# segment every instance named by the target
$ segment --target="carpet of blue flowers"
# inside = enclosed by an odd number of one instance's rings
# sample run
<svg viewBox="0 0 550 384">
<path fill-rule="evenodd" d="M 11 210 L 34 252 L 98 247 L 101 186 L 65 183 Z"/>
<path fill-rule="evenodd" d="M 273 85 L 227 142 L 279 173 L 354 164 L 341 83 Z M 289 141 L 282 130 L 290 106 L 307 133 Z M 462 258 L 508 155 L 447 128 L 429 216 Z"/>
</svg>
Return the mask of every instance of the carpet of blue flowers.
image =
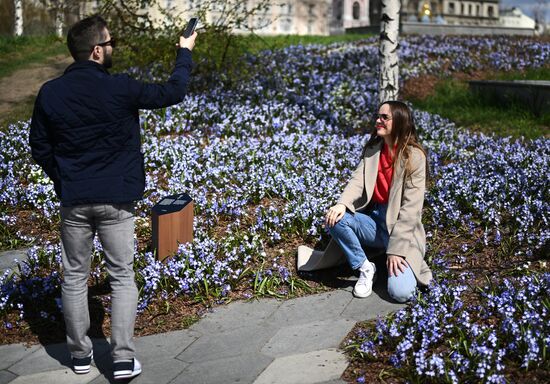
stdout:
<svg viewBox="0 0 550 384">
<path fill-rule="evenodd" d="M 140 291 L 139 312 L 181 296 L 221 300 L 239 291 L 246 295 L 265 294 L 283 297 L 307 290 L 309 285 L 296 274 L 293 261 L 296 243 L 320 244 L 327 239 L 321 221 L 326 208 L 333 204 L 358 160 L 377 102 L 377 40 L 371 39 L 349 44 L 295 46 L 246 58 L 246 79 L 229 85 L 221 73 L 212 80 L 196 79 L 188 98 L 175 107 L 141 113 L 144 158 L 147 172 L 145 199 L 138 204 L 135 270 Z M 360 361 L 382 360 L 410 381 L 505 382 L 509 367 L 549 370 L 550 273 L 540 258 L 548 248 L 550 233 L 550 139 L 516 140 L 460 130 L 452 122 L 421 111 L 414 112 L 423 145 L 428 149 L 431 172 L 430 187 L 426 197 L 425 221 L 430 243 L 427 259 L 437 275 L 431 287 L 406 308 L 386 319 L 359 329 L 347 346 Z M 46 244 L 43 228 L 55 229 L 58 222 L 58 205 L 51 182 L 30 158 L 28 140 L 29 122 L 22 121 L 0 134 L 0 219 L 4 228 L 18 229 L 17 237 L 33 243 L 28 260 L 0 276 L 0 329 L 20 329 L 32 315 L 51 320 L 60 319 L 60 250 L 56 240 Z M 518 70 L 545 65 L 550 61 L 550 43 L 523 39 L 406 37 L 400 45 L 401 75 L 404 80 L 424 74 L 449 75 L 476 70 Z M 194 242 L 183 246 L 166 264 L 158 262 L 150 248 L 149 210 L 162 196 L 184 191 L 195 200 Z M 493 276 L 475 290 L 471 288 L 480 274 L 472 275 L 481 257 L 491 257 L 494 266 L 511 272 L 504 278 Z M 96 240 L 91 281 L 105 280 L 100 243 Z M 354 373 L 360 383 L 368 377 L 359 364 Z M 516 260 L 528 260 L 537 268 L 510 265 Z M 50 303 L 33 312 L 28 301 Z"/>
</svg>

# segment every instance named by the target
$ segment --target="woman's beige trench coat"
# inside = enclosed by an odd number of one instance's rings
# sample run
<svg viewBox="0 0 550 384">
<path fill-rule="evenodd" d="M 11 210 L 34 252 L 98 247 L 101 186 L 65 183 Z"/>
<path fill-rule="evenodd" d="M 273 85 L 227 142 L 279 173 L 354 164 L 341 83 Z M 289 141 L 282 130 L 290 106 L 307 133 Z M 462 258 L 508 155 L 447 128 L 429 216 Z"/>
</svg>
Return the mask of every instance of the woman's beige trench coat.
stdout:
<svg viewBox="0 0 550 384">
<path fill-rule="evenodd" d="M 389 234 L 389 241 L 386 254 L 396 255 L 404 257 L 412 269 L 419 284 L 427 286 L 432 278 L 432 272 L 424 260 L 426 240 L 424 228 L 421 222 L 422 209 L 424 200 L 426 173 L 426 160 L 422 151 L 414 147 L 410 147 L 411 176 L 405 179 L 403 161 L 398 162 L 395 167 L 390 188 L 386 221 Z M 372 198 L 378 171 L 378 164 L 383 141 L 366 149 L 364 156 L 337 202 L 343 204 L 353 213 L 357 210 L 365 208 Z M 331 267 L 345 262 L 346 258 L 341 247 L 332 239 L 325 251 L 315 251 L 303 245 L 298 248 L 298 271 L 311 271 Z"/>
</svg>

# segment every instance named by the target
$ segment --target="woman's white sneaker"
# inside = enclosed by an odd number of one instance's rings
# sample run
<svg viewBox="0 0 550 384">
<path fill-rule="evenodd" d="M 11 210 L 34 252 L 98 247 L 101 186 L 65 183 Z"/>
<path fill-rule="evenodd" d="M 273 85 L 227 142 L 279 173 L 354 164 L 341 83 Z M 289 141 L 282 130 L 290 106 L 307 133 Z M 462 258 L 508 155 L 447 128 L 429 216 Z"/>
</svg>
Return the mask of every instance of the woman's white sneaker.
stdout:
<svg viewBox="0 0 550 384">
<path fill-rule="evenodd" d="M 376 271 L 376 267 L 374 263 L 365 260 L 362 266 L 359 268 L 360 274 L 359 278 L 354 288 L 353 293 L 354 296 L 360 298 L 366 298 L 372 294 L 372 290 L 374 275 Z"/>
</svg>

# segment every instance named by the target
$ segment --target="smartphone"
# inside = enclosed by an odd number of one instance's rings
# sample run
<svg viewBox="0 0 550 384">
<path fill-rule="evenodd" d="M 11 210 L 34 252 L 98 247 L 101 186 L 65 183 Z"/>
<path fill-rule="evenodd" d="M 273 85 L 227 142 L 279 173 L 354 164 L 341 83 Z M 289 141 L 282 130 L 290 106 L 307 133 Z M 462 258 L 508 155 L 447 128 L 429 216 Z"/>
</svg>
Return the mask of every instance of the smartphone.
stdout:
<svg viewBox="0 0 550 384">
<path fill-rule="evenodd" d="M 198 23 L 198 18 L 196 17 L 191 17 L 185 28 L 182 32 L 182 36 L 185 38 L 186 38 L 190 37 L 193 33 Z"/>
</svg>

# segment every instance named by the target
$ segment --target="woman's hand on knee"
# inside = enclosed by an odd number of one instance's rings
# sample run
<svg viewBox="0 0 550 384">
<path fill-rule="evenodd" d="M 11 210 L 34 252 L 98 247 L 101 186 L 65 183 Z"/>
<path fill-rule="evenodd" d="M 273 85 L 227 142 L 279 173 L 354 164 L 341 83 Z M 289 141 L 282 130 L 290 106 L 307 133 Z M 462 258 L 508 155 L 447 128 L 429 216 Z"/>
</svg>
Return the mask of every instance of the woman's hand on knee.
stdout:
<svg viewBox="0 0 550 384">
<path fill-rule="evenodd" d="M 326 214 L 325 219 L 325 225 L 329 227 L 333 227 L 337 222 L 341 220 L 344 215 L 346 211 L 346 206 L 343 204 L 339 203 L 329 208 Z"/>
<path fill-rule="evenodd" d="M 404 257 L 395 255 L 388 255 L 387 258 L 387 267 L 389 275 L 390 276 L 398 276 L 399 273 L 403 273 L 406 269 L 408 265 Z"/>
</svg>

